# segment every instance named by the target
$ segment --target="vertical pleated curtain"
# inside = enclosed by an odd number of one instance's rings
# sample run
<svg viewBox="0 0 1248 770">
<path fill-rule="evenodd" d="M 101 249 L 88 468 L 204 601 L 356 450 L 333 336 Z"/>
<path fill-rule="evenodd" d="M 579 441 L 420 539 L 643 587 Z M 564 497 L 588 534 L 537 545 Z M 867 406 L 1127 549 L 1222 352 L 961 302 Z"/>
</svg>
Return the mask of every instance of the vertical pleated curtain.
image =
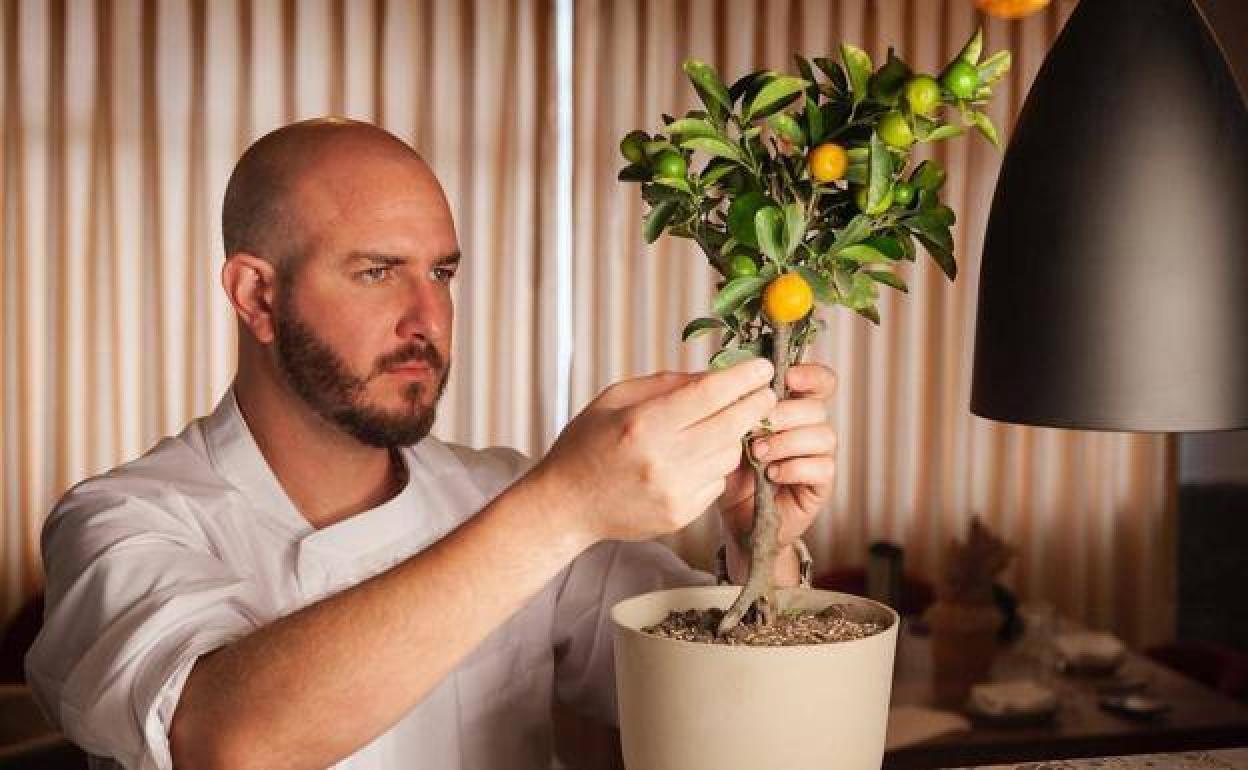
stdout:
<svg viewBox="0 0 1248 770">
<path fill-rule="evenodd" d="M 411 142 L 431 163 L 449 195 L 466 259 L 456 285 L 457 322 L 453 372 L 435 430 L 442 437 L 475 445 L 502 444 L 537 452 L 550 440 L 549 347 L 543 343 L 551 250 L 553 52 L 550 2 L 533 0 L 4 0 L 0 17 L 0 299 L 0 544 L 0 617 L 5 617 L 41 583 L 37 541 L 42 517 L 67 486 L 131 458 L 212 408 L 232 378 L 235 362 L 235 319 L 219 285 L 221 196 L 234 160 L 251 141 L 285 122 L 331 113 L 375 122 Z"/>
<path fill-rule="evenodd" d="M 918 68 L 935 69 L 984 21 L 987 49 L 1012 48 L 1016 71 L 1000 85 L 991 113 L 1006 135 L 1032 77 L 1073 5 L 1065 0 L 1019 24 L 981 19 L 967 0 L 575 0 L 571 81 L 573 136 L 558 135 L 553 0 L 5 0 L 0 6 L 0 475 L 0 615 L 6 615 L 40 584 L 37 537 L 47 507 L 73 482 L 127 460 L 214 405 L 234 368 L 234 320 L 218 285 L 220 199 L 231 165 L 249 141 L 288 121 L 327 113 L 376 121 L 415 145 L 431 162 L 448 192 L 467 259 L 459 280 L 453 372 L 435 433 L 473 445 L 504 444 L 537 454 L 551 441 L 563 371 L 554 338 L 572 335 L 571 408 L 577 410 L 612 380 L 661 369 L 704 367 L 710 342 L 679 343 L 682 323 L 705 312 L 715 286 L 703 258 L 681 242 L 642 243 L 637 190 L 616 182 L 618 137 L 631 128 L 658 129 L 660 114 L 695 106 L 679 64 L 690 55 L 706 58 L 728 78 L 758 67 L 791 69 L 792 53 L 833 54 L 840 39 L 858 43 L 879 60 L 891 42 Z M 978 513 L 1020 548 L 1007 579 L 1027 600 L 1048 600 L 1070 615 L 1141 642 L 1167 634 L 1171 618 L 1173 452 L 1164 437 L 1041 430 L 988 423 L 967 414 L 978 258 L 1000 154 L 976 137 L 935 150 L 951 172 L 946 194 L 961 218 L 955 232 L 962 276 L 952 287 L 926 262 L 911 271 L 909 296 L 885 296 L 879 329 L 838 311 L 811 356 L 835 367 L 841 383 L 829 411 L 841 437 L 836 493 L 809 537 L 820 567 L 861 564 L 867 543 L 885 538 L 905 545 L 908 568 L 931 575 L 941 567 L 944 544 Z M 691 562 L 707 564 L 715 536 L 714 522 L 705 520 L 671 541 Z M 555 329 L 558 259 L 572 260 L 572 327 Z M 571 141 L 573 206 L 556 209 L 556 147 Z M 554 233 L 572 217 L 571 254 L 558 255 Z"/>
<path fill-rule="evenodd" d="M 862 565 L 869 542 L 887 540 L 904 545 L 907 568 L 930 577 L 940 572 L 948 539 L 963 534 L 971 515 L 979 515 L 1019 549 L 1006 579 L 1025 600 L 1050 602 L 1065 614 L 1140 642 L 1161 638 L 1170 632 L 1173 607 L 1172 505 L 1174 462 L 1171 440 L 1157 435 L 1099 434 L 994 424 L 968 414 L 979 256 L 1001 154 L 975 134 L 929 151 L 950 170 L 945 197 L 960 217 L 954 233 L 961 277 L 952 286 L 925 257 L 908 273 L 909 295 L 885 292 L 879 328 L 845 311 L 823 312 L 829 327 L 808 355 L 835 368 L 840 388 L 828 408 L 840 437 L 836 493 L 808 538 L 819 567 Z M 1012 49 L 1015 69 L 998 87 L 990 113 L 1006 137 L 1045 54 L 1074 6 L 1073 0 L 1057 0 L 1044 12 L 1015 23 L 983 18 L 968 0 L 692 0 L 621 2 L 581 0 L 576 15 L 574 274 L 576 335 L 572 380 L 574 410 L 615 379 L 656 369 L 692 370 L 704 367 L 711 347 L 705 338 L 683 345 L 678 336 L 685 321 L 706 314 L 714 288 L 712 272 L 696 246 L 670 238 L 648 247 L 639 234 L 644 207 L 635 185 L 619 185 L 613 174 L 623 164 L 615 144 L 629 129 L 659 130 L 662 113 L 679 114 L 698 105 L 679 65 L 691 55 L 711 62 L 728 82 L 755 68 L 794 70 L 793 54 L 837 56 L 839 41 L 856 43 L 881 62 L 891 44 L 915 68 L 934 73 L 957 52 L 978 23 L 985 27 L 985 51 Z M 670 540 L 689 560 L 706 565 L 717 541 L 716 521 L 704 520 Z"/>
</svg>

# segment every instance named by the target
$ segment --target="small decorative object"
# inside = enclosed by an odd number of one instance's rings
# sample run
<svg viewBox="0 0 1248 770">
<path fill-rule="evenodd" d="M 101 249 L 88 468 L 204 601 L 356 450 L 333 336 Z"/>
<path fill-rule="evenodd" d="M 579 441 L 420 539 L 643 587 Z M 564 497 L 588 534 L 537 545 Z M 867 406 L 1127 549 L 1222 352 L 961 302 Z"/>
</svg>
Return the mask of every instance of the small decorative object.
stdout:
<svg viewBox="0 0 1248 770">
<path fill-rule="evenodd" d="M 975 517 L 971 521 L 969 533 L 964 541 L 954 540 L 949 546 L 943 578 L 937 586 L 937 600 L 924 616 L 931 630 L 933 663 L 933 687 L 935 699 L 942 705 L 959 706 L 964 703 L 972 686 L 987 679 L 997 648 L 997 636 L 1003 617 L 993 599 L 993 587 L 996 577 L 1010 562 L 1014 551 Z"/>
<path fill-rule="evenodd" d="M 1125 646 L 1121 640 L 1109 633 L 1089 631 L 1059 633 L 1054 639 L 1054 644 L 1057 655 L 1057 664 L 1062 671 L 1072 673 L 1099 674 L 1111 673 L 1120 665 L 1125 656 Z"/>
<path fill-rule="evenodd" d="M 1058 698 L 1052 689 L 1030 680 L 1005 681 L 973 685 L 966 709 L 975 717 L 999 723 L 1026 724 L 1051 718 L 1057 710 Z"/>
<path fill-rule="evenodd" d="M 823 323 L 812 314 L 815 304 L 844 307 L 877 324 L 880 289 L 904 291 L 903 268 L 925 250 L 951 280 L 956 274 L 952 232 L 956 214 L 940 199 L 946 173 L 938 162 L 913 157 L 922 144 L 952 139 L 971 128 L 996 145 L 999 135 L 984 110 L 995 84 L 1011 67 L 1008 50 L 982 57 L 982 36 L 978 31 L 940 72 L 916 72 L 892 50 L 878 67 L 865 50 L 845 43 L 836 57 L 796 58 L 797 74 L 760 69 L 727 85 L 709 63 L 688 59 L 683 67 L 703 105 L 680 116 L 665 115 L 659 132 L 634 130 L 621 139 L 622 181 L 637 183 L 648 209 L 641 232 L 648 243 L 665 234 L 695 242 L 719 278 L 710 313 L 687 324 L 683 338 L 714 332 L 721 343 L 709 363 L 714 369 L 762 356 L 775 364 L 774 391 L 784 399 L 786 369 L 799 360 Z M 789 490 L 771 485 L 765 463 L 744 450 L 755 481 L 750 561 L 745 586 L 707 586 L 646 594 L 614 605 L 615 656 L 624 761 L 631 770 L 837 767 L 841 770 L 881 767 L 899 616 L 891 608 L 864 598 L 804 587 L 778 590 L 773 584 L 781 509 Z M 809 633 L 814 622 L 829 620 L 834 626 L 812 628 L 823 642 L 754 646 L 751 639 L 771 645 L 791 626 Z M 657 626 L 676 638 L 642 631 Z M 673 622 L 691 619 L 683 632 Z"/>
</svg>

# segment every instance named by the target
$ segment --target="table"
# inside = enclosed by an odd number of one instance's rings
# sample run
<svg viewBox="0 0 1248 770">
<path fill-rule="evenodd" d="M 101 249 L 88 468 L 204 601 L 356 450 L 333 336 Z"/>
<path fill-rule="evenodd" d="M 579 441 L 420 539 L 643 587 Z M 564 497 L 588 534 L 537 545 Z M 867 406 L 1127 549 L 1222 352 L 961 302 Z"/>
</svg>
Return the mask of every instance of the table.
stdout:
<svg viewBox="0 0 1248 770">
<path fill-rule="evenodd" d="M 1023 727 L 1000 727 L 977 723 L 970 732 L 951 734 L 885 753 L 885 770 L 907 770 L 1150 753 L 1248 746 L 1248 707 L 1137 654 L 1129 651 L 1119 673 L 1147 681 L 1146 694 L 1166 700 L 1173 706 L 1167 715 L 1151 722 L 1134 721 L 1105 712 L 1098 704 L 1097 686 L 1107 681 L 1107 677 L 1055 675 L 1045 683 L 1057 689 L 1062 703 L 1052 723 Z M 932 705 L 930 640 L 904 625 L 900 630 L 892 699 L 893 704 Z M 1006 646 L 994 665 L 994 679 L 1019 663 L 1012 649 Z"/>
<path fill-rule="evenodd" d="M 972 770 L 1137 770 L 1142 767 L 1170 770 L 1248 770 L 1248 748 L 1217 751 L 1138 755 L 1097 759 L 1070 760 L 1035 764 L 1012 764 L 976 768 Z"/>
</svg>

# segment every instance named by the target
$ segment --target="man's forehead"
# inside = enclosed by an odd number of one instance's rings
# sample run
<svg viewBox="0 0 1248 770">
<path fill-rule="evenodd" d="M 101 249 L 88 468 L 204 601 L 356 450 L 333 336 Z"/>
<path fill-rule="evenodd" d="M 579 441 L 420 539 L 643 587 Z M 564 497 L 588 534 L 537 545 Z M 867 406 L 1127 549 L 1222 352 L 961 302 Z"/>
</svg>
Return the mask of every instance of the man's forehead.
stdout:
<svg viewBox="0 0 1248 770">
<path fill-rule="evenodd" d="M 402 168 L 395 164 L 364 164 L 354 169 L 335 169 L 335 173 L 313 173 L 302 178 L 294 194 L 301 217 L 316 239 L 333 238 L 336 233 L 345 231 L 355 238 L 363 231 L 376 240 L 408 243 L 403 249 L 410 253 L 416 246 L 423 252 L 433 251 L 440 255 L 457 250 L 453 218 L 446 200 L 435 178 L 412 167 Z"/>
</svg>

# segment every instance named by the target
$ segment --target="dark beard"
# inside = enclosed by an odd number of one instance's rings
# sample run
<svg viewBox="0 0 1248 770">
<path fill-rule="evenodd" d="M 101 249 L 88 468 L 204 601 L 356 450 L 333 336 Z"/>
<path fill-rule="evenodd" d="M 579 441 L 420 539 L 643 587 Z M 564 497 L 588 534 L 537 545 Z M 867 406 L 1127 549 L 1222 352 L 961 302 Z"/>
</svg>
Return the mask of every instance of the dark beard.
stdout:
<svg viewBox="0 0 1248 770">
<path fill-rule="evenodd" d="M 449 370 L 433 345 L 413 343 L 379 358 L 372 373 L 362 378 L 355 376 L 340 357 L 297 315 L 291 302 L 280 298 L 274 312 L 276 349 L 279 367 L 294 390 L 313 411 L 365 445 L 381 448 L 392 448 L 417 443 L 429 433 L 436 416 L 436 405 L 444 390 Z M 369 381 L 390 369 L 411 362 L 424 362 L 435 374 L 440 373 L 436 391 L 428 407 L 424 406 L 426 383 L 413 382 L 406 385 L 402 394 L 407 407 L 398 413 L 376 408 L 359 401 Z"/>
</svg>

